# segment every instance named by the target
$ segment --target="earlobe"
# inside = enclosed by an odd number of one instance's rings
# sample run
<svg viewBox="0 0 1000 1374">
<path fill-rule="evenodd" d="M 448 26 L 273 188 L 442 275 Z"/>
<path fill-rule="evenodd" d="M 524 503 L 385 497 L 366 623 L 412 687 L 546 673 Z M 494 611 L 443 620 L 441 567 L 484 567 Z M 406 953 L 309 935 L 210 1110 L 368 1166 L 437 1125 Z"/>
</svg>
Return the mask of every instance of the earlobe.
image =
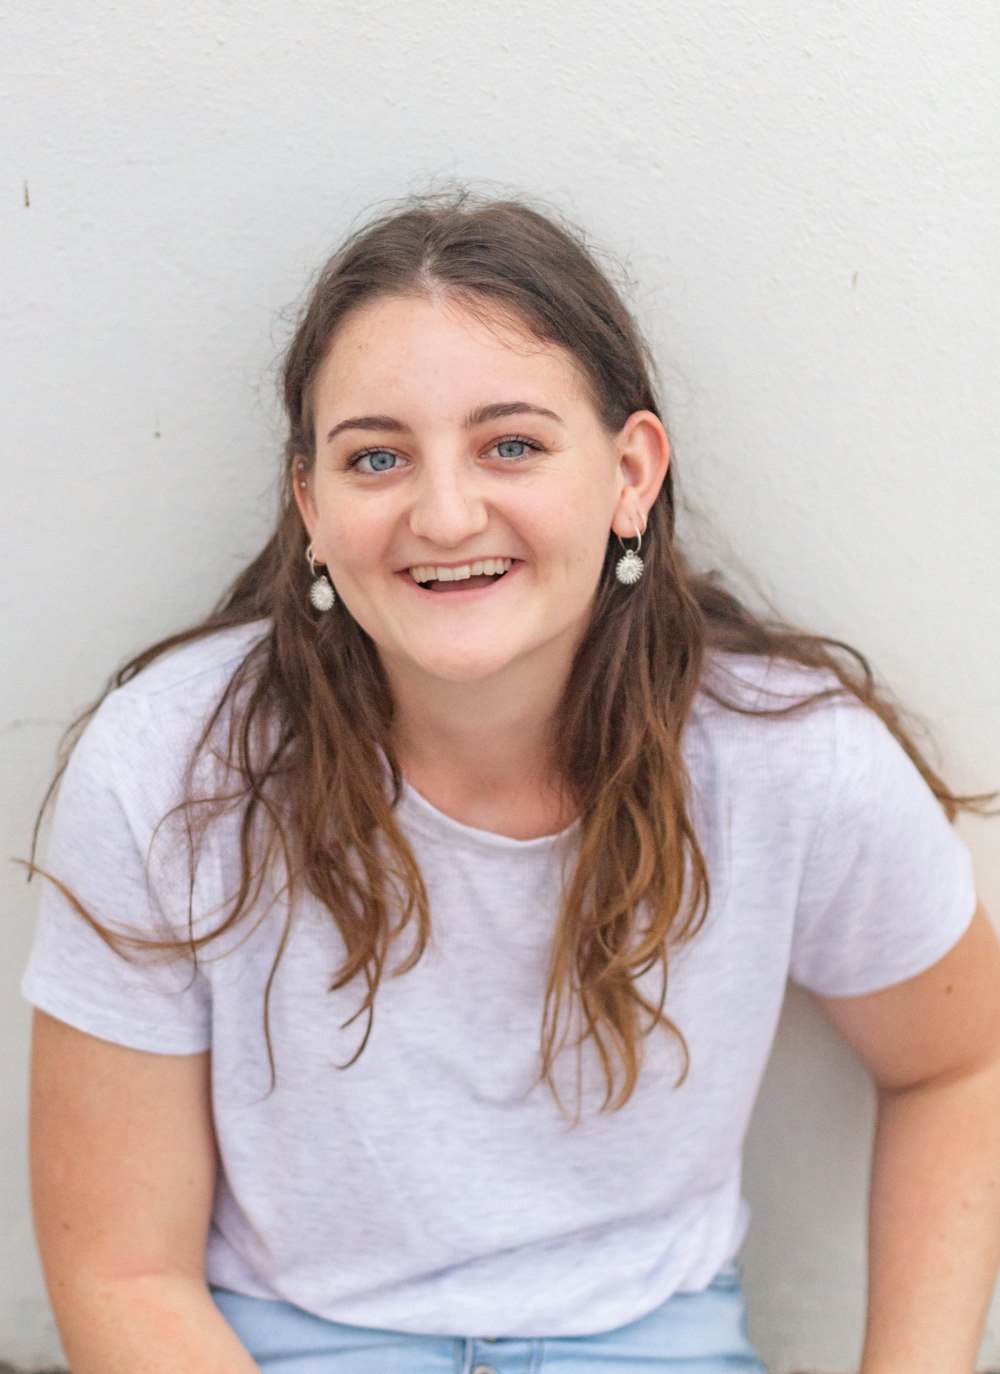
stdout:
<svg viewBox="0 0 1000 1374">
<path fill-rule="evenodd" d="M 661 421 L 651 411 L 640 411 L 630 416 L 622 430 L 619 441 L 621 445 L 619 464 L 621 476 L 620 498 L 612 521 L 612 530 L 622 538 L 631 538 L 645 530 L 648 512 L 662 485 L 669 465 L 670 453 L 669 441 Z"/>
</svg>

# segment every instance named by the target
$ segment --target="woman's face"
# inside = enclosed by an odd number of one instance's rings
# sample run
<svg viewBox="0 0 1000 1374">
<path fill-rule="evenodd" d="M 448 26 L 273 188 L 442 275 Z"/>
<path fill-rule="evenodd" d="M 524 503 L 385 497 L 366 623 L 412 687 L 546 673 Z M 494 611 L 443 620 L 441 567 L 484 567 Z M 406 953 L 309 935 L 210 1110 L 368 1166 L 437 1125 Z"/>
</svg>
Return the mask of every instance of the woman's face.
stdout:
<svg viewBox="0 0 1000 1374">
<path fill-rule="evenodd" d="M 610 530 L 632 537 L 663 480 L 668 453 L 661 425 L 648 411 L 631 416 L 619 435 L 606 432 L 589 398 L 580 371 L 568 354 L 498 320 L 491 328 L 453 302 L 425 297 L 379 298 L 346 319 L 313 385 L 317 460 L 304 482 L 296 480 L 296 497 L 318 561 L 324 563 L 345 608 L 375 641 L 394 688 L 422 678 L 472 682 L 517 669 L 564 677 L 589 616 Z"/>
</svg>

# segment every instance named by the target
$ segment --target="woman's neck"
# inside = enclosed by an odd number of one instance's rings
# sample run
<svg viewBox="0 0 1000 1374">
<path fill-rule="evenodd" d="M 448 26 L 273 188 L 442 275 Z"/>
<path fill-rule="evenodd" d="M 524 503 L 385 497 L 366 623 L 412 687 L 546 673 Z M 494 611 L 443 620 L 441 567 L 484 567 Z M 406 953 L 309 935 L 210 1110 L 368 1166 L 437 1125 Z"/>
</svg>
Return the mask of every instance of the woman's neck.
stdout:
<svg viewBox="0 0 1000 1374">
<path fill-rule="evenodd" d="M 417 792 L 446 815 L 472 826 L 519 839 L 559 832 L 573 820 L 573 811 L 556 778 L 551 749 L 551 724 L 561 693 L 541 693 L 536 686 L 529 696 L 512 691 L 510 682 L 449 683 L 438 680 L 421 690 L 421 683 L 392 684 L 396 708 L 393 743 L 404 775 Z"/>
</svg>

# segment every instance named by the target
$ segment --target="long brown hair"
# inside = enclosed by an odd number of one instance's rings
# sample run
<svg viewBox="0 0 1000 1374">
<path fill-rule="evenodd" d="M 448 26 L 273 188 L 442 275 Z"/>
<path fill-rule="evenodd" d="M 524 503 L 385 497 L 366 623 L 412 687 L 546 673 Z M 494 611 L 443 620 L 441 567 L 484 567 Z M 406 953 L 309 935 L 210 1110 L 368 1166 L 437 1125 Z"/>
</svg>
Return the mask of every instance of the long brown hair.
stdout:
<svg viewBox="0 0 1000 1374">
<path fill-rule="evenodd" d="M 205 621 L 148 648 L 118 671 L 108 689 L 124 684 L 163 653 L 226 628 L 266 619 L 268 630 L 241 663 L 202 734 L 188 773 L 223 721 L 222 754 L 241 781 L 241 884 L 217 929 L 175 941 L 127 940 L 66 893 L 80 912 L 120 954 L 139 944 L 191 954 L 252 914 L 267 866 L 280 857 L 290 892 L 308 890 L 330 911 L 346 951 L 330 991 L 362 977 L 367 990 L 356 1015 L 367 1015 L 367 1029 L 352 1064 L 365 1048 L 389 948 L 404 928 L 415 929 L 414 949 L 392 974 L 404 974 L 421 957 L 430 932 L 430 911 L 421 875 L 395 813 L 403 782 L 393 747 L 393 704 L 375 644 L 340 604 L 320 618 L 310 611 L 304 533 L 291 491 L 297 465 L 315 460 L 311 386 L 346 316 L 377 297 L 443 292 L 488 320 L 507 319 L 572 356 L 586 380 L 597 412 L 612 434 L 638 409 L 659 413 L 648 352 L 627 309 L 579 233 L 517 200 L 482 201 L 465 194 L 410 202 L 354 232 L 318 275 L 285 358 L 282 389 L 289 424 L 276 532 Z M 674 465 L 651 509 L 642 547 L 647 569 L 636 587 L 624 588 L 613 577 L 618 543 L 610 537 L 588 628 L 578 648 L 551 733 L 554 764 L 579 817 L 577 858 L 566 878 L 542 1015 L 540 1076 L 558 1097 L 552 1074 L 566 1005 L 580 1013 L 599 1055 L 608 1089 L 601 1109 L 617 1110 L 630 1098 L 642 1064 L 643 1036 L 658 1023 L 676 1037 L 689 1067 L 684 1036 L 665 1013 L 669 948 L 694 937 L 708 913 L 710 878 L 691 818 L 682 736 L 699 690 L 727 709 L 754 715 L 790 715 L 847 692 L 879 715 L 913 761 L 951 820 L 959 809 L 980 810 L 998 794 L 955 796 L 925 760 L 863 656 L 847 644 L 751 613 L 713 573 L 694 573 L 675 539 Z M 832 672 L 837 683 L 776 709 L 752 708 L 730 699 L 707 680 L 707 655 L 714 650 L 776 658 Z M 234 800 L 230 789 L 185 802 L 196 833 Z M 635 979 L 659 963 L 662 991 L 656 1006 L 641 995 Z M 264 1021 L 273 1079 L 268 1003 L 282 942 L 264 994 Z M 67 750 L 96 705 L 69 732 Z M 614 1101 L 616 1056 L 623 1078 Z"/>
</svg>

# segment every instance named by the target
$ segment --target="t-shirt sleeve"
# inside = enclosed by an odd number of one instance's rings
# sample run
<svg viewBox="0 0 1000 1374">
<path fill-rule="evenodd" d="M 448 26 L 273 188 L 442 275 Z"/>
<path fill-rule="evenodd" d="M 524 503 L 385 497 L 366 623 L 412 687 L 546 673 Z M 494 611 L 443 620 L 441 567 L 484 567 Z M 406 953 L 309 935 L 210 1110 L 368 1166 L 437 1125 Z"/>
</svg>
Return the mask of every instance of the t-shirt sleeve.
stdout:
<svg viewBox="0 0 1000 1374">
<path fill-rule="evenodd" d="M 882 719 L 855 700 L 838 702 L 833 709 L 833 750 L 825 803 L 805 862 L 797 905 L 790 966 L 792 980 L 821 995 L 858 995 L 896 984 L 929 968 L 955 945 L 970 923 L 977 903 L 970 853 L 955 832 L 929 786 Z"/>
<path fill-rule="evenodd" d="M 74 749 L 60 785 L 43 870 L 65 887 L 93 917 L 113 929 L 156 938 L 179 933 L 169 921 L 146 864 L 152 832 L 141 802 L 155 794 L 156 738 L 140 702 L 124 700 L 120 690 L 105 699 Z M 33 948 L 21 986 L 24 997 L 37 1008 L 85 1032 L 131 1048 L 161 1053 L 195 1053 L 210 1046 L 210 999 L 206 977 L 185 952 L 170 961 L 141 949 L 121 957 L 83 918 L 57 884 L 39 874 L 40 906 Z"/>
</svg>

